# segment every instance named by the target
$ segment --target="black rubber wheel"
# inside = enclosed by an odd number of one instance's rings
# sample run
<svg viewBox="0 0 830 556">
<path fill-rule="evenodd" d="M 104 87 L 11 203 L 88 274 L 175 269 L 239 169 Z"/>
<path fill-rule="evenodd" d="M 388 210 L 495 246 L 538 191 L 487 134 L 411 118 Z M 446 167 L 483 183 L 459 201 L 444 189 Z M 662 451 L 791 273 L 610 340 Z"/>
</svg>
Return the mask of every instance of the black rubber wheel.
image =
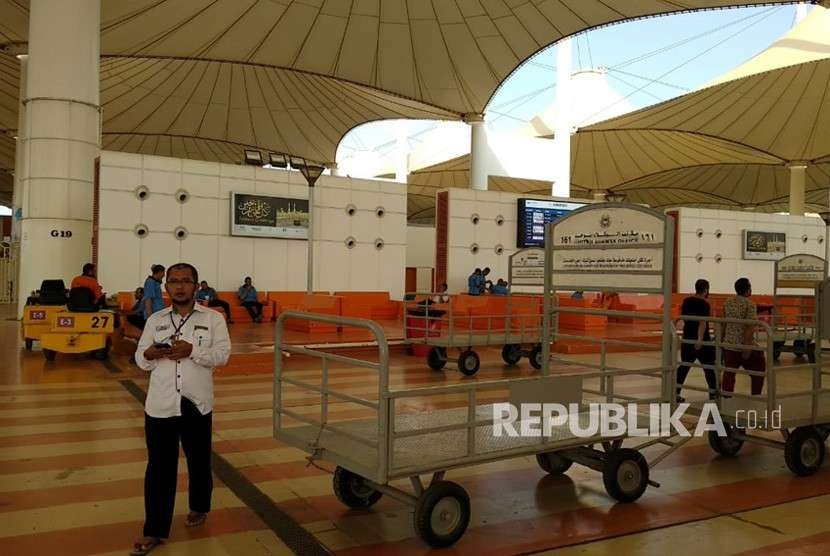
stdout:
<svg viewBox="0 0 830 556">
<path fill-rule="evenodd" d="M 777 341 L 773 343 L 773 357 L 775 361 L 778 361 L 782 352 L 782 348 L 784 347 L 785 343 L 786 342 Z"/>
<path fill-rule="evenodd" d="M 56 357 L 56 353 L 54 350 L 44 349 L 42 350 L 43 354 L 46 360 L 49 361 L 54 361 Z"/>
<path fill-rule="evenodd" d="M 648 464 L 644 456 L 636 450 L 627 448 L 620 448 L 607 453 L 602 472 L 604 486 L 609 495 L 620 502 L 631 502 L 637 500 L 644 492 L 648 485 L 649 477 L 649 469 Z"/>
<path fill-rule="evenodd" d="M 452 545 L 462 537 L 468 526 L 470 518 L 470 503 L 468 493 L 459 485 L 449 481 L 437 481 L 424 490 L 417 503 L 414 514 L 414 528 L 421 539 L 432 547 L 437 548 L 446 547 Z"/>
<path fill-rule="evenodd" d="M 815 349 L 816 347 L 815 343 L 811 342 L 807 345 L 806 353 L 809 363 L 814 364 L 816 361 L 816 353 Z"/>
<path fill-rule="evenodd" d="M 568 459 L 556 452 L 549 452 L 545 453 L 541 453 L 536 455 L 537 462 L 542 470 L 551 475 L 560 475 L 565 473 L 573 464 L 572 460 Z"/>
<path fill-rule="evenodd" d="M 794 340 L 792 346 L 794 354 L 798 357 L 804 356 L 807 352 L 807 340 Z"/>
<path fill-rule="evenodd" d="M 542 367 L 542 345 L 535 345 L 528 356 L 529 362 L 536 370 L 540 370 Z"/>
<path fill-rule="evenodd" d="M 458 367 L 461 373 L 467 376 L 471 376 L 477 373 L 480 367 L 480 360 L 478 355 L 475 351 L 467 350 L 461 353 L 458 359 Z"/>
<path fill-rule="evenodd" d="M 711 448 L 720 455 L 726 457 L 735 457 L 743 446 L 744 441 L 736 437 L 734 428 L 729 423 L 723 423 L 728 436 L 719 436 L 716 431 L 708 431 L 708 441 Z"/>
<path fill-rule="evenodd" d="M 364 478 L 343 468 L 338 465 L 333 476 L 333 489 L 336 496 L 344 505 L 354 509 L 363 509 L 368 508 L 375 504 L 382 496 L 381 492 L 376 490 L 367 484 Z"/>
<path fill-rule="evenodd" d="M 447 362 L 447 354 L 445 348 L 433 347 L 427 355 L 427 363 L 430 368 L 437 371 L 443 369 Z"/>
<path fill-rule="evenodd" d="M 32 351 L 34 340 L 27 337 L 24 341 L 26 351 Z"/>
<path fill-rule="evenodd" d="M 517 344 L 508 344 L 503 346 L 502 353 L 502 358 L 504 362 L 508 365 L 513 366 L 518 364 L 522 357 L 521 346 Z"/>
<path fill-rule="evenodd" d="M 789 469 L 797 476 L 808 476 L 813 474 L 821 467 L 825 453 L 825 444 L 821 434 L 813 427 L 798 427 L 789 434 L 785 444 L 785 461 Z"/>
</svg>

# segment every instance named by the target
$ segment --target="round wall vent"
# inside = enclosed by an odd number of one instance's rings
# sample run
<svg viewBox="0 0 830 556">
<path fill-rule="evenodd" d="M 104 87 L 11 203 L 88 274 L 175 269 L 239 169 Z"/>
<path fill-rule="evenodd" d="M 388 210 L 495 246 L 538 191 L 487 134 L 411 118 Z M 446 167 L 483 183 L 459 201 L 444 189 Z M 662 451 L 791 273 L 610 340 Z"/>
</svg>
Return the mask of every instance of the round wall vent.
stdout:
<svg viewBox="0 0 830 556">
<path fill-rule="evenodd" d="M 498 215 L 495 220 L 495 221 L 498 226 L 502 226 L 504 224 L 505 220 L 505 219 L 502 215 Z"/>
<path fill-rule="evenodd" d="M 821 244 L 825 241 L 825 238 L 822 236 L 818 236 L 817 239 L 818 243 Z"/>
<path fill-rule="evenodd" d="M 504 251 L 504 247 L 500 244 L 495 246 L 494 250 L 497 255 L 502 255 Z"/>
<path fill-rule="evenodd" d="M 349 249 L 353 249 L 356 245 L 357 241 L 354 237 L 348 236 L 344 241 L 344 245 Z"/>
<path fill-rule="evenodd" d="M 349 216 L 353 216 L 356 214 L 357 208 L 354 204 L 348 204 L 345 208 L 346 214 Z"/>
<path fill-rule="evenodd" d="M 473 243 L 470 247 L 470 251 L 475 254 L 476 253 L 479 251 L 479 246 L 477 243 Z"/>
<path fill-rule="evenodd" d="M 137 237 L 142 238 L 147 237 L 149 234 L 149 230 L 147 226 L 143 224 L 139 224 L 134 227 L 134 232 Z"/>
<path fill-rule="evenodd" d="M 720 263 L 722 260 L 722 255 L 720 254 L 716 254 L 714 257 L 714 259 L 716 263 Z"/>
<path fill-rule="evenodd" d="M 695 257 L 696 262 L 700 263 L 701 262 L 703 261 L 703 254 L 701 253 L 697 253 Z"/>
<path fill-rule="evenodd" d="M 378 251 L 379 250 L 383 249 L 384 245 L 384 240 L 381 238 L 376 238 L 374 242 L 375 247 Z"/>
<path fill-rule="evenodd" d="M 717 229 L 714 234 L 716 238 L 720 238 L 722 235 L 722 231 L 719 229 Z"/>
<path fill-rule="evenodd" d="M 134 191 L 135 195 L 138 200 L 143 201 L 149 197 L 150 193 L 149 188 L 143 185 L 137 187 Z"/>
<path fill-rule="evenodd" d="M 809 239 L 807 235 L 805 234 L 803 235 L 802 235 L 801 239 L 803 243 L 807 243 L 807 242 Z"/>
<path fill-rule="evenodd" d="M 375 210 L 376 215 L 378 218 L 382 218 L 385 214 L 385 208 L 382 206 L 378 206 Z"/>
<path fill-rule="evenodd" d="M 473 213 L 470 218 L 471 221 L 473 225 L 477 225 L 479 223 L 480 219 L 480 217 L 477 213 Z"/>
<path fill-rule="evenodd" d="M 704 231 L 701 227 L 696 230 L 696 234 L 698 238 L 699 238 L 703 237 L 704 233 Z"/>
<path fill-rule="evenodd" d="M 183 189 L 180 189 L 176 191 L 175 196 L 176 200 L 181 204 L 182 204 L 186 203 L 189 199 L 190 195 L 189 196 L 189 192 Z"/>
<path fill-rule="evenodd" d="M 184 240 L 188 236 L 188 232 L 186 228 L 181 226 L 178 226 L 174 231 L 174 237 L 179 240 Z"/>
</svg>

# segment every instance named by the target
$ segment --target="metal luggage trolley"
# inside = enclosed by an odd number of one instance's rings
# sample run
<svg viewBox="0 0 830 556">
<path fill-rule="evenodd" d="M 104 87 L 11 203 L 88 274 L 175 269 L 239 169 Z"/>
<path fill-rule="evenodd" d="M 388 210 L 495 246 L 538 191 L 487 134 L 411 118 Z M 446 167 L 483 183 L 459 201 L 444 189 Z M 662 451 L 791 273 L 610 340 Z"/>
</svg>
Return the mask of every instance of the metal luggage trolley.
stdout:
<svg viewBox="0 0 830 556">
<path fill-rule="evenodd" d="M 406 296 L 412 299 L 406 303 L 405 342 L 411 346 L 427 346 L 426 357 L 428 367 L 441 371 L 449 361 L 449 349 L 457 349 L 459 353 L 457 361 L 459 371 L 468 376 L 476 374 L 480 367 L 480 358 L 474 348 L 482 346 L 502 346 L 502 360 L 510 366 L 517 365 L 523 357 L 527 357 L 531 365 L 537 370 L 542 368 L 542 297 L 539 291 L 519 293 L 513 291 L 505 296 L 449 296 L 446 292 Z M 527 284 L 529 279 L 538 275 L 536 282 L 540 285 L 544 269 L 544 253 L 542 249 L 522 249 L 510 256 L 508 279 L 513 289 Z"/>
<path fill-rule="evenodd" d="M 609 366 L 604 347 L 597 365 L 554 364 L 549 358 L 543 361 L 542 375 L 493 380 L 465 380 L 454 383 L 415 387 L 390 372 L 388 344 L 381 328 L 371 321 L 313 314 L 288 312 L 278 317 L 275 335 L 274 438 L 310 453 L 310 459 L 321 459 L 336 463 L 332 489 L 341 502 L 352 508 L 369 508 L 385 494 L 414 507 L 414 531 L 434 548 L 451 545 L 463 535 L 470 521 L 470 498 L 461 485 L 444 479 L 447 470 L 510 458 L 535 455 L 540 468 L 551 474 L 563 473 L 575 462 L 601 471 L 608 494 L 625 503 L 638 499 L 650 483 L 649 469 L 683 442 L 664 438 L 650 439 L 634 449 L 622 447 L 625 432 L 603 435 L 596 431 L 577 435 L 567 423 L 547 422 L 544 436 L 512 435 L 497 427 L 496 416 L 505 417 L 503 403 L 547 403 L 574 404 L 578 425 L 588 429 L 600 410 L 589 402 L 636 402 L 644 404 L 665 401 L 673 388 L 673 369 L 667 367 L 665 349 L 657 365 L 636 368 Z M 566 216 L 582 224 L 608 217 L 627 230 L 634 229 L 642 239 L 625 252 L 640 251 L 636 257 L 652 257 L 649 269 L 632 270 L 631 276 L 649 291 L 670 283 L 672 230 L 663 214 L 618 205 Z M 376 357 L 362 358 L 284 344 L 282 336 L 287 319 L 302 319 L 365 329 L 374 335 L 378 348 Z M 319 370 L 299 367 L 297 357 L 286 366 L 282 350 L 319 360 Z M 662 443 L 668 448 L 649 463 L 637 449 Z M 540 425 L 540 418 L 514 421 L 514 430 Z M 547 321 L 557 310 L 550 305 L 552 289 L 546 288 Z M 668 310 L 659 319 L 667 333 L 672 327 Z M 548 325 L 543 347 L 554 340 Z M 560 251 L 549 248 L 547 260 Z M 408 478 L 412 490 L 402 488 Z M 432 476 L 427 484 L 421 476 Z M 548 271 L 546 281 L 552 285 Z"/>
<path fill-rule="evenodd" d="M 775 261 L 774 290 L 771 324 L 773 336 L 773 359 L 777 361 L 782 352 L 790 352 L 798 356 L 807 356 L 812 363 L 815 359 L 813 336 L 815 309 L 815 289 L 827 275 L 827 262 L 823 258 L 809 254 L 794 254 Z"/>
<path fill-rule="evenodd" d="M 830 360 L 822 356 L 823 350 L 817 348 L 811 362 L 773 365 L 775 345 L 781 336 L 768 322 L 720 318 L 682 317 L 686 319 L 711 322 L 715 328 L 714 340 L 703 344 L 715 347 L 716 355 L 714 369 L 719 378 L 723 371 L 752 376 L 763 376 L 766 380 L 766 393 L 752 395 L 737 391 L 724 391 L 719 379 L 718 396 L 721 416 L 726 426 L 727 437 L 709 432 L 709 444 L 715 452 L 728 457 L 736 456 L 746 441 L 783 450 L 787 467 L 797 476 L 806 476 L 815 473 L 822 465 L 825 454 L 825 442 L 830 434 Z M 830 279 L 824 279 L 815 289 L 816 298 L 810 325 L 802 337 L 805 342 L 819 346 L 830 337 Z M 763 353 L 767 363 L 765 373 L 729 368 L 722 361 L 722 351 L 729 350 Z M 728 344 L 721 341 L 720 328 L 729 324 L 747 325 L 755 328 L 755 345 Z M 779 433 L 783 440 L 775 440 L 769 433 Z M 706 390 L 701 388 L 686 386 L 690 390 Z M 684 344 L 695 340 L 678 340 Z"/>
</svg>

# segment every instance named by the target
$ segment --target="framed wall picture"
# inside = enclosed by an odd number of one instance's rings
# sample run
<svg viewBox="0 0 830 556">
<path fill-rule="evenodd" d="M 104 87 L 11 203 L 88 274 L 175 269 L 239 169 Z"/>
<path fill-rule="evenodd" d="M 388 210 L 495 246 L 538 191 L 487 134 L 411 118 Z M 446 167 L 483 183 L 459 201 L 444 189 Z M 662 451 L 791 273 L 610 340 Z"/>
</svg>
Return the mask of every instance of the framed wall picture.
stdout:
<svg viewBox="0 0 830 556">
<path fill-rule="evenodd" d="M 786 256 L 786 233 L 782 232 L 772 232 L 743 230 L 743 258 L 749 260 L 778 260 Z"/>
<path fill-rule="evenodd" d="M 231 235 L 273 238 L 302 239 L 307 239 L 309 222 L 308 199 L 287 198 L 260 194 L 238 193 L 231 193 Z"/>
</svg>

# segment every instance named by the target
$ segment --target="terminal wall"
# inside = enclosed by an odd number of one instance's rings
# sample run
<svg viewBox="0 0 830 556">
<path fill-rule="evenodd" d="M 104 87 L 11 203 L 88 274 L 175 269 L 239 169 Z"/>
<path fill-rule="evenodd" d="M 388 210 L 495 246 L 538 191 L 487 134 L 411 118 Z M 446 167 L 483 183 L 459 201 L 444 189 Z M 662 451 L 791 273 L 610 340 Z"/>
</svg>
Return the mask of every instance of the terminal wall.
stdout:
<svg viewBox="0 0 830 556">
<path fill-rule="evenodd" d="M 246 275 L 251 275 L 259 290 L 306 290 L 307 241 L 300 240 L 230 236 L 230 192 L 250 192 L 300 198 L 308 198 L 308 187 L 300 172 L 104 151 L 101 155 L 99 248 L 99 278 L 108 292 L 131 290 L 142 283 L 153 263 L 168 265 L 178 261 L 192 262 L 215 288 L 225 290 L 236 289 Z M 404 186 L 393 183 L 324 175 L 317 182 L 313 222 L 315 242 L 315 290 L 389 291 L 393 298 L 402 299 L 406 258 L 406 194 Z M 181 188 L 191 195 L 185 204 L 179 203 L 174 195 Z M 150 231 L 144 239 L 134 234 L 137 224 L 144 224 Z M 179 226 L 185 227 L 189 233 L 185 240 L 176 239 L 173 232 Z M 143 202 L 134 193 L 142 184 L 151 192 Z M 353 249 L 346 248 L 345 241 L 350 235 L 358 241 Z M 347 214 L 346 208 L 351 203 L 358 209 L 352 217 Z M 376 238 L 381 238 L 385 245 L 379 251 L 375 246 Z M 384 207 L 383 217 L 376 216 L 377 207 Z"/>
<path fill-rule="evenodd" d="M 786 254 L 807 253 L 825 258 L 825 225 L 820 218 L 748 212 L 683 208 L 678 213 L 679 246 L 678 269 L 678 292 L 693 292 L 695 279 L 702 278 L 709 279 L 712 293 L 734 294 L 734 280 L 744 276 L 750 279 L 755 294 L 772 294 L 774 281 L 774 261 L 743 260 L 742 230 L 777 232 L 787 233 Z M 702 236 L 698 238 L 698 230 L 702 231 Z M 698 253 L 703 260 L 697 260 Z M 716 231 L 722 232 L 718 238 Z M 715 261 L 720 254 L 720 262 Z"/>
</svg>

